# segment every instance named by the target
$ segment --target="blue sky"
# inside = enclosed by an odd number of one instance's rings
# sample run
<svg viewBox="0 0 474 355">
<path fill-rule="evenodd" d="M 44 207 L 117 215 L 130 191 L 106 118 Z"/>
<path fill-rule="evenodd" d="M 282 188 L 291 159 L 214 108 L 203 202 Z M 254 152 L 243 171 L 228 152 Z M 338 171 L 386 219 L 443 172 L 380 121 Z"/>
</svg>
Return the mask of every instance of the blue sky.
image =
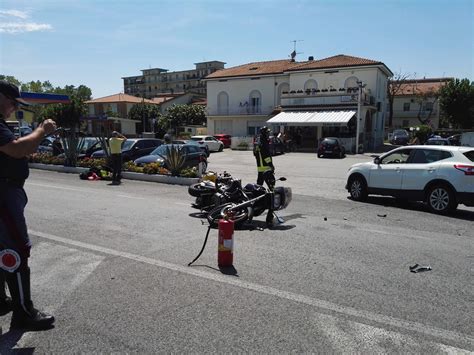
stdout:
<svg viewBox="0 0 474 355">
<path fill-rule="evenodd" d="M 304 60 L 311 55 L 318 59 L 340 54 L 352 55 L 384 62 L 393 72 L 409 73 L 418 77 L 456 77 L 473 79 L 474 8 L 472 0 L 401 0 L 397 1 L 373 0 L 256 0 L 112 0 L 108 1 L 76 0 L 1 0 L 0 5 L 0 74 L 15 76 L 20 81 L 49 80 L 54 86 L 83 85 L 90 87 L 95 98 L 117 93 L 123 90 L 122 76 L 140 75 L 142 69 L 158 67 L 176 71 L 194 68 L 194 63 L 209 60 L 223 61 L 229 67 L 252 62 L 287 58 L 293 49 L 293 40 L 297 40 L 297 60 Z"/>
</svg>

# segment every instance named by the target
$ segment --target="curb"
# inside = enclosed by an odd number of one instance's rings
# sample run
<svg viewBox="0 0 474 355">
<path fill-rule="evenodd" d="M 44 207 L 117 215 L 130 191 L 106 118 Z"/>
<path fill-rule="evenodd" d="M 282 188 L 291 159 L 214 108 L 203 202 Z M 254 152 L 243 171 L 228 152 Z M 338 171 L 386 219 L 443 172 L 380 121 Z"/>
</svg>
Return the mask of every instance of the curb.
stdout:
<svg viewBox="0 0 474 355">
<path fill-rule="evenodd" d="M 195 183 L 198 183 L 200 179 L 198 178 L 192 178 L 171 176 L 161 175 L 151 175 L 139 173 L 129 172 L 122 172 L 122 177 L 126 179 L 133 180 L 151 182 L 164 183 L 168 184 L 188 186 Z M 65 173 L 72 173 L 79 174 L 83 172 L 87 172 L 90 168 L 76 167 L 67 167 L 59 165 L 54 165 L 34 163 L 29 163 L 29 167 L 33 169 L 52 171 L 60 172 Z"/>
</svg>

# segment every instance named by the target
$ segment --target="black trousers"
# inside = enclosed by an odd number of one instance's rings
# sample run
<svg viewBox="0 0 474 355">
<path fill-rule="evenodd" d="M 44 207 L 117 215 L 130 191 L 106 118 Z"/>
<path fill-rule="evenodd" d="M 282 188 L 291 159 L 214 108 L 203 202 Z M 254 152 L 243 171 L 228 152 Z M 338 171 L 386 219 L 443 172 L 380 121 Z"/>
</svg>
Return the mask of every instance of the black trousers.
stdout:
<svg viewBox="0 0 474 355">
<path fill-rule="evenodd" d="M 258 172 L 257 183 L 259 185 L 263 186 L 264 181 L 265 182 L 270 190 L 273 190 L 276 181 L 274 173 L 270 170 L 269 171 L 263 172 Z"/>
<path fill-rule="evenodd" d="M 115 181 L 120 181 L 121 177 L 122 165 L 122 155 L 120 154 L 111 154 L 110 158 L 112 170 L 112 180 Z"/>
</svg>

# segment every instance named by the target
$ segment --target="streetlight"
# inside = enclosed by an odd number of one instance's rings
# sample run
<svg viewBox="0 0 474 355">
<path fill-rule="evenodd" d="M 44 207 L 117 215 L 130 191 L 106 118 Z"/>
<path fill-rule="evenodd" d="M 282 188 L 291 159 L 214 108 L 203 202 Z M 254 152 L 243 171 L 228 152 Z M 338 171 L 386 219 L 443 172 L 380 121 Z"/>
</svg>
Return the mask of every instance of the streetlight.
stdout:
<svg viewBox="0 0 474 355">
<path fill-rule="evenodd" d="M 356 134 L 356 154 L 360 153 L 359 152 L 359 129 L 361 118 L 361 104 L 362 90 L 366 85 L 361 81 L 357 81 L 358 89 L 359 87 L 358 94 L 358 98 L 357 115 Z"/>
</svg>

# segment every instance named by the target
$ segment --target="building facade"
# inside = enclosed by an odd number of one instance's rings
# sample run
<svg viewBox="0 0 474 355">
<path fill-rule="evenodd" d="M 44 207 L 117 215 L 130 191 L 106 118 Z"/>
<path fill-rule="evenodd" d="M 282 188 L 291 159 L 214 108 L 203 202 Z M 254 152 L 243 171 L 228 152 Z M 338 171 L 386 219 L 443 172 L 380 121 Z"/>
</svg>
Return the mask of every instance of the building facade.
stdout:
<svg viewBox="0 0 474 355">
<path fill-rule="evenodd" d="M 311 57 L 306 61 L 282 60 L 251 63 L 218 71 L 206 77 L 207 87 L 208 134 L 225 133 L 235 136 L 250 136 L 258 133 L 258 129 L 264 125 L 271 125 L 274 132 L 282 132 L 301 135 L 302 146 L 314 150 L 320 138 L 328 136 L 347 138 L 347 148 L 355 149 L 357 130 L 359 134 L 359 142 L 366 150 L 383 144 L 388 78 L 394 74 L 382 62 L 344 55 L 337 56 L 316 60 Z"/>
<path fill-rule="evenodd" d="M 430 125 L 434 131 L 439 128 L 440 118 L 440 110 L 438 97 L 438 93 L 441 87 L 453 78 L 425 78 L 421 79 L 405 80 L 390 85 L 397 85 L 396 89 L 391 89 L 393 93 L 393 107 L 392 128 L 404 128 L 406 129 L 424 124 Z M 387 106 L 387 117 L 390 109 L 389 104 Z"/>
<path fill-rule="evenodd" d="M 152 98 L 160 94 L 169 94 L 191 92 L 195 94 L 206 95 L 206 84 L 200 80 L 216 71 L 224 68 L 225 63 L 218 61 L 209 61 L 205 62 L 195 63 L 195 69 L 170 72 L 166 69 L 159 68 L 145 69 L 141 70 L 143 74 L 138 76 L 123 77 L 124 87 L 124 93 L 135 96 L 147 98 Z"/>
</svg>

